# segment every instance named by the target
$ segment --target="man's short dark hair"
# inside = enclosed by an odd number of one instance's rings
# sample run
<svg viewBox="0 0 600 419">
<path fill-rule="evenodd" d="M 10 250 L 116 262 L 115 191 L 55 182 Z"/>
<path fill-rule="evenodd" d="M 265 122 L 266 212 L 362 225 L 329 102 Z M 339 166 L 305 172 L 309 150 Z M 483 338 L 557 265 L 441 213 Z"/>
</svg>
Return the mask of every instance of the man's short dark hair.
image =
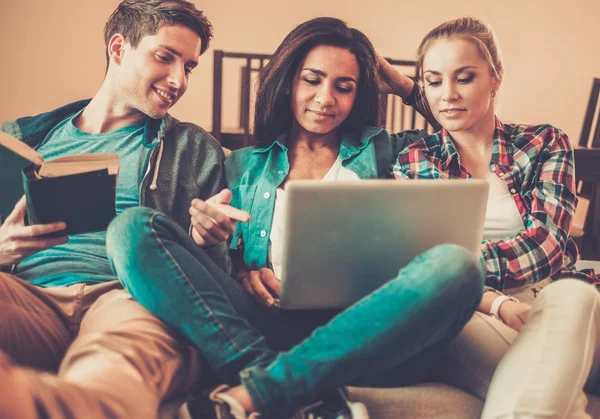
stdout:
<svg viewBox="0 0 600 419">
<path fill-rule="evenodd" d="M 201 55 L 208 49 L 210 41 L 213 35 L 212 30 L 212 25 L 204 15 L 202 11 L 198 10 L 192 2 L 185 0 L 123 0 L 111 15 L 104 28 L 104 36 L 106 49 L 107 67 L 109 62 L 108 44 L 112 36 L 117 33 L 123 34 L 132 47 L 136 47 L 144 36 L 156 34 L 161 27 L 169 25 L 182 25 L 194 31 L 199 35 L 201 42 Z"/>
</svg>

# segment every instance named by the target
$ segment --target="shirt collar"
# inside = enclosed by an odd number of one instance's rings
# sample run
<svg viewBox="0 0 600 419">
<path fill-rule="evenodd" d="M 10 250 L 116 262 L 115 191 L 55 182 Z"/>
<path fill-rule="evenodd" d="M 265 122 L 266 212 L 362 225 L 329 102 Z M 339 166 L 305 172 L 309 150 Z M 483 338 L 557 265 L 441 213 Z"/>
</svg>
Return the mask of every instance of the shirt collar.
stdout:
<svg viewBox="0 0 600 419">
<path fill-rule="evenodd" d="M 508 133 L 503 123 L 496 117 L 496 124 L 493 153 L 492 154 L 491 163 L 505 169 L 505 171 L 509 171 L 513 169 L 514 165 L 514 151 L 510 133 Z"/>
<path fill-rule="evenodd" d="M 362 150 L 370 144 L 372 138 L 382 132 L 382 128 L 369 126 L 365 126 L 360 134 L 356 132 L 345 132 L 341 133 L 340 155 L 343 160 L 349 159 L 354 157 L 362 152 Z"/>
<path fill-rule="evenodd" d="M 507 132 L 503 123 L 495 116 L 495 125 L 493 150 L 490 163 L 498 166 L 506 171 L 512 170 L 514 164 L 513 151 L 513 147 L 510 140 L 511 136 Z M 439 134 L 441 145 L 441 157 L 443 170 L 447 170 L 455 159 L 458 164 L 459 155 L 448 131 L 443 127 Z"/>
<path fill-rule="evenodd" d="M 382 128 L 366 126 L 360 134 L 353 132 L 344 132 L 340 133 L 341 140 L 340 147 L 340 155 L 343 160 L 351 158 L 359 154 L 370 142 L 371 138 L 379 134 L 382 130 Z M 252 153 L 269 153 L 273 148 L 277 147 L 282 151 L 287 151 L 288 149 L 286 145 L 289 133 L 285 132 L 277 136 L 274 142 L 266 147 L 257 147 Z"/>
<path fill-rule="evenodd" d="M 252 154 L 262 154 L 270 152 L 273 148 L 278 147 L 282 151 L 286 151 L 288 150 L 285 144 L 287 142 L 288 132 L 284 132 L 277 136 L 274 142 L 266 147 L 257 147 L 253 150 Z"/>
<path fill-rule="evenodd" d="M 455 159 L 458 162 L 458 152 L 448 132 L 445 128 L 443 128 L 438 135 L 440 136 L 441 148 L 441 152 L 442 170 L 447 171 Z"/>
</svg>

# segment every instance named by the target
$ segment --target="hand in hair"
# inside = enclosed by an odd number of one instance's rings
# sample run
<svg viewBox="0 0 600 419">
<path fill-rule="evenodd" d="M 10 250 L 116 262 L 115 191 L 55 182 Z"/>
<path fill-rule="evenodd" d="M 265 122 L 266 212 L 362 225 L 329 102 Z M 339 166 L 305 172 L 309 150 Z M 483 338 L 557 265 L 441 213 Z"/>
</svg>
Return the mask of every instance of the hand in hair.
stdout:
<svg viewBox="0 0 600 419">
<path fill-rule="evenodd" d="M 192 225 L 191 236 L 197 244 L 204 247 L 211 246 L 228 239 L 233 232 L 237 221 L 246 222 L 250 220 L 250 215 L 245 211 L 240 210 L 229 205 L 231 200 L 232 195 L 230 190 L 224 189 L 216 195 L 205 201 L 198 199 L 194 199 L 191 203 L 189 210 Z"/>
<path fill-rule="evenodd" d="M 377 61 L 379 69 L 379 81 L 378 85 L 380 94 L 395 94 L 405 99 L 410 94 L 414 86 L 414 81 L 407 76 L 402 74 L 396 69 L 384 58 L 377 54 Z"/>
</svg>

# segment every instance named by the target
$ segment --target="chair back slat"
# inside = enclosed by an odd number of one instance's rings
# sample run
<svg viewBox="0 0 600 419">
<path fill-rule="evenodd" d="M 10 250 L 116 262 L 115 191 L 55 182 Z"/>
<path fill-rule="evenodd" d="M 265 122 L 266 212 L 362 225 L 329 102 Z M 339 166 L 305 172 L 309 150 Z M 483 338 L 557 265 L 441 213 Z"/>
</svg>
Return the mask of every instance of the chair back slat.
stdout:
<svg viewBox="0 0 600 419">
<path fill-rule="evenodd" d="M 600 78 L 594 78 L 593 80 L 583 125 L 579 142 L 579 146 L 584 148 L 593 147 L 600 147 L 600 108 L 598 104 L 600 93 Z M 590 137 L 590 133 L 594 134 Z"/>
<path fill-rule="evenodd" d="M 223 68 L 223 51 L 219 50 L 215 50 L 213 54 L 214 59 L 213 66 L 213 96 L 212 119 L 212 134 L 216 139 L 220 141 L 221 137 L 222 106 Z"/>
<path fill-rule="evenodd" d="M 576 216 L 582 228 L 575 231 L 582 236 L 575 238 L 580 249 L 581 258 L 592 260 L 600 260 L 600 105 L 599 101 L 600 91 L 600 78 L 593 78 L 592 85 L 579 141 L 574 153 L 575 157 L 576 178 L 578 182 L 578 194 L 580 202 L 576 211 Z"/>
</svg>

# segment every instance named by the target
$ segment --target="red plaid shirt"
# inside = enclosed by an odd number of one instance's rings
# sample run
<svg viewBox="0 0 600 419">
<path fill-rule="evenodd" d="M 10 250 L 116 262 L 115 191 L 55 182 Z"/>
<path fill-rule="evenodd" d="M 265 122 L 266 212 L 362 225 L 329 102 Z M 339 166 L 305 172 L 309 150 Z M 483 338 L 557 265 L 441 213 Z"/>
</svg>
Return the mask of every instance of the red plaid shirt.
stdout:
<svg viewBox="0 0 600 419">
<path fill-rule="evenodd" d="M 496 118 L 493 150 L 489 168 L 505 181 L 521 215 L 526 229 L 513 237 L 498 241 L 482 241 L 481 256 L 486 276 L 486 284 L 499 290 L 527 285 L 544 279 L 577 278 L 598 285 L 600 278 L 591 270 L 577 271 L 574 266 L 578 253 L 576 245 L 569 235 L 577 202 L 574 174 L 574 153 L 567 134 L 549 124 L 540 126 L 504 124 Z M 467 178 L 472 177 L 461 164 L 458 153 L 447 131 L 443 130 L 416 142 L 400 153 L 392 171 L 397 177 L 410 179 Z"/>
</svg>

